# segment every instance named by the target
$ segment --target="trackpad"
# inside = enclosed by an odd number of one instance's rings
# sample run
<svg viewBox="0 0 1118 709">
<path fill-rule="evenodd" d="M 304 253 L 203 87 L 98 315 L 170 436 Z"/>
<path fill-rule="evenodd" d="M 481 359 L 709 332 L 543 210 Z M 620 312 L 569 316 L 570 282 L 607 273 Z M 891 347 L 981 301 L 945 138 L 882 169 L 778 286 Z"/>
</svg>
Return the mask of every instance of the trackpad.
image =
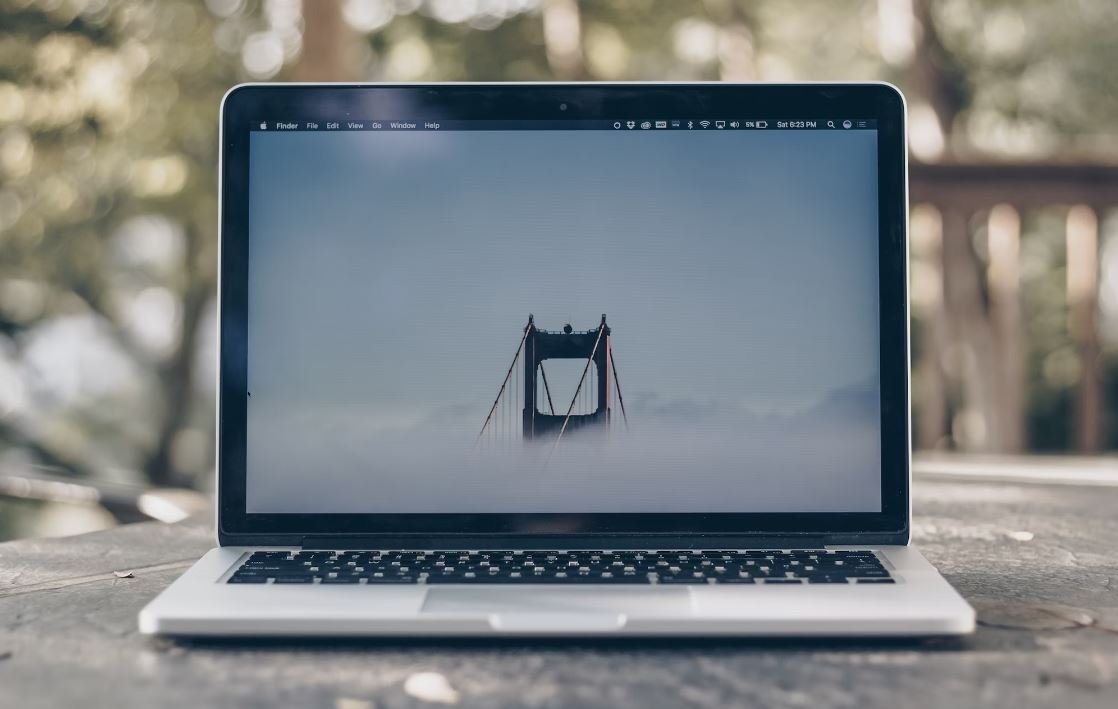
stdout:
<svg viewBox="0 0 1118 709">
<path fill-rule="evenodd" d="M 687 588 L 650 588 L 638 589 L 592 588 L 587 587 L 563 589 L 441 587 L 428 589 L 421 613 L 473 614 L 587 614 L 618 615 L 626 617 L 688 615 L 691 610 L 691 598 Z"/>
</svg>

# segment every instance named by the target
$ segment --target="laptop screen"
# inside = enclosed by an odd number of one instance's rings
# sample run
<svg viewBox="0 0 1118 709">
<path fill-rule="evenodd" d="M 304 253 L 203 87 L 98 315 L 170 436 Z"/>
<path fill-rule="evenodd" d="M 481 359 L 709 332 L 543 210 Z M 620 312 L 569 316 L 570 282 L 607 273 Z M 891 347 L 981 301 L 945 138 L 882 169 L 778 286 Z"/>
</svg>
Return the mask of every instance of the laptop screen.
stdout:
<svg viewBox="0 0 1118 709">
<path fill-rule="evenodd" d="M 356 120 L 253 124 L 249 145 L 246 509 L 250 513 L 610 513 L 877 512 L 882 509 L 877 138 L 874 122 L 666 119 L 625 117 L 590 121 L 462 121 Z"/>
</svg>

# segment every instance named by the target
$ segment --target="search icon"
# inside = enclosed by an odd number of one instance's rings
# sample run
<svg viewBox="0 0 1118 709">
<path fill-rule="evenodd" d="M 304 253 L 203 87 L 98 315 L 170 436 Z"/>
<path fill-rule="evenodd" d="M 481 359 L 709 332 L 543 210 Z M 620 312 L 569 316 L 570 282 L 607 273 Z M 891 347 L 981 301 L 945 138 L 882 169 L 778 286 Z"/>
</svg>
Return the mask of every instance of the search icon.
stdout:
<svg viewBox="0 0 1118 709">
<path fill-rule="evenodd" d="M 827 120 L 827 126 L 830 128 L 835 128 L 834 122 L 833 120 L 829 120 L 828 122 Z"/>
</svg>

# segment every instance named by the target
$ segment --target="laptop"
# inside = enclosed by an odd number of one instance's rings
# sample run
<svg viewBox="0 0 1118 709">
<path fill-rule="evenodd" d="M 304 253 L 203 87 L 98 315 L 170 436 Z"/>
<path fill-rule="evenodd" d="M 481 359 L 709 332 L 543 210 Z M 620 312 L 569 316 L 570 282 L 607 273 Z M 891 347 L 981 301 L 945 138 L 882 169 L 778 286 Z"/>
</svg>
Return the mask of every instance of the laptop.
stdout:
<svg viewBox="0 0 1118 709">
<path fill-rule="evenodd" d="M 220 333 L 217 462 L 217 545 L 143 610 L 138 623 L 146 634 L 218 636 L 312 635 L 325 636 L 906 636 L 970 634 L 975 613 L 911 544 L 905 101 L 888 84 L 701 84 L 591 84 L 243 85 L 228 92 L 221 107 Z"/>
</svg>

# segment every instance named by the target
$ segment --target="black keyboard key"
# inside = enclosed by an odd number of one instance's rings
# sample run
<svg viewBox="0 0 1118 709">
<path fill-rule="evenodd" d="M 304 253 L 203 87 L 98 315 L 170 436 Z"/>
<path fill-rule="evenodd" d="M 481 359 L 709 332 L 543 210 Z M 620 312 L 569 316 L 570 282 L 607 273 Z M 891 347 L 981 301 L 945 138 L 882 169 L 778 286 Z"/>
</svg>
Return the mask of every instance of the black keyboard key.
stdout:
<svg viewBox="0 0 1118 709">
<path fill-rule="evenodd" d="M 309 584 L 314 582 L 314 576 L 304 575 L 306 576 L 277 576 L 275 579 L 275 583 L 280 584 Z"/>
<path fill-rule="evenodd" d="M 895 584 L 895 579 L 891 578 L 860 578 L 855 581 L 859 584 Z"/>
<path fill-rule="evenodd" d="M 266 576 L 236 574 L 230 578 L 228 582 L 236 584 L 265 584 L 269 578 Z"/>
<path fill-rule="evenodd" d="M 386 575 L 381 577 L 371 576 L 365 576 L 368 585 L 394 584 L 413 584 L 417 583 L 417 578 L 410 576 L 400 576 L 394 575 L 390 576 Z"/>
<path fill-rule="evenodd" d="M 844 576 L 828 575 L 815 575 L 807 578 L 807 582 L 813 584 L 848 584 L 848 577 Z"/>
<path fill-rule="evenodd" d="M 321 579 L 321 583 L 326 584 L 358 584 L 362 578 L 358 576 L 348 575 L 347 576 L 327 577 Z"/>
<path fill-rule="evenodd" d="M 664 576 L 659 578 L 659 583 L 668 585 L 691 584 L 695 585 L 700 584 L 705 585 L 709 583 L 705 577 L 683 576 Z"/>
</svg>

